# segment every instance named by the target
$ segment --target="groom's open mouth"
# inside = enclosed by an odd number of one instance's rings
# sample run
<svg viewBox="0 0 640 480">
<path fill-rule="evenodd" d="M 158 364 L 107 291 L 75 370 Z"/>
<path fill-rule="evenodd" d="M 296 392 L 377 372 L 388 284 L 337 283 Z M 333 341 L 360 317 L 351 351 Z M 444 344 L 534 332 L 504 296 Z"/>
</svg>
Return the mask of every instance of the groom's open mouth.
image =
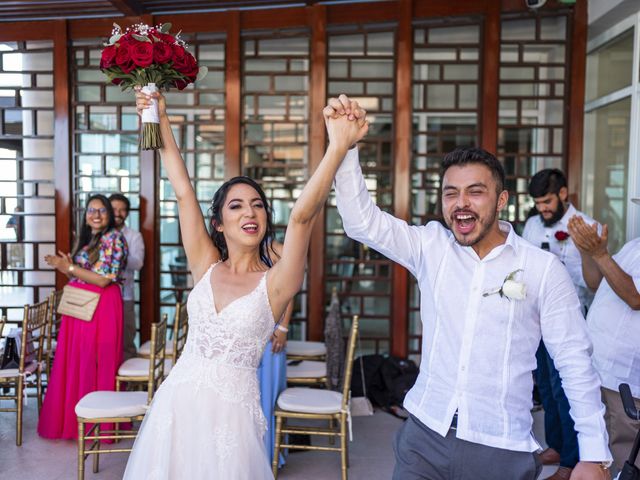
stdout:
<svg viewBox="0 0 640 480">
<path fill-rule="evenodd" d="M 476 215 L 470 212 L 465 212 L 461 211 L 453 214 L 453 221 L 455 228 L 457 232 L 463 235 L 467 235 L 473 231 L 475 227 L 477 220 Z"/>
</svg>

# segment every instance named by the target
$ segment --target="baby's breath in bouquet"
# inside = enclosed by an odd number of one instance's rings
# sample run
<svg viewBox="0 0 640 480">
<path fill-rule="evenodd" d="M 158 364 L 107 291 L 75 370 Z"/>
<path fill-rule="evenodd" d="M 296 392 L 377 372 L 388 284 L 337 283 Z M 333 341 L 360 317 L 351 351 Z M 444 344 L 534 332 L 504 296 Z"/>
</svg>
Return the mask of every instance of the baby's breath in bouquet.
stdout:
<svg viewBox="0 0 640 480">
<path fill-rule="evenodd" d="M 107 77 L 107 81 L 120 86 L 123 91 L 142 85 L 142 92 L 151 93 L 158 90 L 167 90 L 173 87 L 181 90 L 191 83 L 204 77 L 207 72 L 207 67 L 199 67 L 193 55 L 186 50 L 187 45 L 180 37 L 180 33 L 173 35 L 169 33 L 172 24 L 166 23 L 153 27 L 141 23 L 132 26 L 123 31 L 120 26 L 114 23 L 112 34 L 101 55 L 100 67 Z M 159 116 L 157 103 L 154 99 L 154 106 L 143 111 L 142 118 L 143 127 L 139 145 L 144 150 L 155 150 L 163 147 L 159 129 Z"/>
</svg>

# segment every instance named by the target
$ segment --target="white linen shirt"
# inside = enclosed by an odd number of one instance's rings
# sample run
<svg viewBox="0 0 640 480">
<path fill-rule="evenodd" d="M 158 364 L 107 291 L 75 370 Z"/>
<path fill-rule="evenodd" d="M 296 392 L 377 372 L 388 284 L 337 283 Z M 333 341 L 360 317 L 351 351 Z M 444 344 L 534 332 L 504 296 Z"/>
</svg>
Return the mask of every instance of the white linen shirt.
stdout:
<svg viewBox="0 0 640 480">
<path fill-rule="evenodd" d="M 134 277 L 135 271 L 139 271 L 143 267 L 145 250 L 143 239 L 141 233 L 132 229 L 125 225 L 121 230 L 127 243 L 128 251 L 126 266 L 123 275 L 123 282 L 122 293 L 124 301 L 134 300 Z"/>
<path fill-rule="evenodd" d="M 590 305 L 593 299 L 593 293 L 589 290 L 583 277 L 581 256 L 579 251 L 571 238 L 563 241 L 556 240 L 555 232 L 562 231 L 568 233 L 568 222 L 571 217 L 575 215 L 581 216 L 587 224 L 591 225 L 596 222 L 592 218 L 577 210 L 573 205 L 570 204 L 562 218 L 550 227 L 545 226 L 542 217 L 538 214 L 528 219 L 523 230 L 522 237 L 539 248 L 543 242 L 549 242 L 550 252 L 557 256 L 567 269 L 578 294 L 584 313 Z"/>
<path fill-rule="evenodd" d="M 444 437 L 449 429 L 454 413 L 458 412 L 456 436 L 461 439 L 503 449 L 532 452 L 540 448 L 532 435 L 532 371 L 536 366 L 535 353 L 542 335 L 561 375 L 578 435 L 581 460 L 611 461 L 600 395 L 600 382 L 590 360 L 591 346 L 577 296 L 567 271 L 555 256 L 531 245 L 516 235 L 509 223 L 500 222 L 500 228 L 508 235 L 505 243 L 496 247 L 481 260 L 472 248 L 459 245 L 450 231 L 435 221 L 423 226 L 412 226 L 380 210 L 372 201 L 366 187 L 359 164 L 357 149 L 351 149 L 336 174 L 335 185 L 337 206 L 348 236 L 369 246 L 408 269 L 417 279 L 421 291 L 422 357 L 418 379 L 407 395 L 404 404 L 405 408 L 431 429 Z M 514 279 L 526 285 L 526 298 L 521 301 L 483 294 L 500 287 L 508 274 L 522 268 Z"/>
<path fill-rule="evenodd" d="M 616 391 L 620 383 L 629 383 L 634 398 L 640 398 L 640 311 L 631 309 L 612 289 L 605 278 L 603 278 L 587 316 L 587 324 L 589 333 L 594 346 L 593 357 L 594 365 L 600 376 L 604 387 Z M 636 290 L 640 291 L 640 237 L 627 243 L 613 258 L 624 271 L 632 277 Z"/>
</svg>

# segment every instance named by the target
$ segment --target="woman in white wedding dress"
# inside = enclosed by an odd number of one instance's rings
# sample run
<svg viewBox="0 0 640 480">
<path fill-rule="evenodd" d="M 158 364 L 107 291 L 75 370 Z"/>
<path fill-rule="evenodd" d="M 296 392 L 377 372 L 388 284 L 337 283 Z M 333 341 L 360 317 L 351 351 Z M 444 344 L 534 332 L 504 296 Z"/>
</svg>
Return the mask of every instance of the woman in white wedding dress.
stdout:
<svg viewBox="0 0 640 480">
<path fill-rule="evenodd" d="M 256 372 L 263 350 L 286 306 L 301 286 L 312 226 L 326 200 L 333 178 L 332 174 L 350 147 L 365 135 L 368 128 L 363 112 L 354 101 L 349 115 L 327 121 L 329 145 L 322 161 L 300 195 L 291 212 L 280 260 L 270 269 L 266 243 L 272 232 L 269 204 L 261 188 L 248 177 L 236 177 L 227 182 L 216 192 L 212 203 L 209 235 L 186 168 L 173 136 L 162 95 L 154 94 L 159 103 L 161 132 L 164 148 L 159 152 L 177 198 L 183 244 L 195 285 L 188 299 L 189 335 L 182 355 L 156 394 L 143 422 L 123 477 L 128 480 L 196 480 L 201 479 L 256 480 L 273 478 L 263 442 L 265 427 Z M 136 98 L 138 113 L 151 104 L 151 97 L 138 91 Z"/>
</svg>

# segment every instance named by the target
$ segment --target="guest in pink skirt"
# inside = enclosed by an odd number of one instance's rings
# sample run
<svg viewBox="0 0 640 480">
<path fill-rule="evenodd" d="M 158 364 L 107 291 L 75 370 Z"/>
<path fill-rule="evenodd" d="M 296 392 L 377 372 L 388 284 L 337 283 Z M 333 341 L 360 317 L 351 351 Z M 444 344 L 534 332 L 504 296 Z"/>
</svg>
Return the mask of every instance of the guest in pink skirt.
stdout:
<svg viewBox="0 0 640 480">
<path fill-rule="evenodd" d="M 126 263 L 127 246 L 123 235 L 116 229 L 113 211 L 109 201 L 102 194 L 89 197 L 83 223 L 78 234 L 73 256 L 68 254 L 50 255 L 45 256 L 45 262 L 71 277 L 69 284 L 73 287 L 100 293 L 100 300 L 91 321 L 86 321 L 63 314 L 52 370 L 40 416 L 38 427 L 39 435 L 46 438 L 77 439 L 77 419 L 74 409 L 77 402 L 88 393 L 99 390 L 114 390 L 116 373 L 122 361 L 123 305 L 119 282 Z"/>
</svg>

